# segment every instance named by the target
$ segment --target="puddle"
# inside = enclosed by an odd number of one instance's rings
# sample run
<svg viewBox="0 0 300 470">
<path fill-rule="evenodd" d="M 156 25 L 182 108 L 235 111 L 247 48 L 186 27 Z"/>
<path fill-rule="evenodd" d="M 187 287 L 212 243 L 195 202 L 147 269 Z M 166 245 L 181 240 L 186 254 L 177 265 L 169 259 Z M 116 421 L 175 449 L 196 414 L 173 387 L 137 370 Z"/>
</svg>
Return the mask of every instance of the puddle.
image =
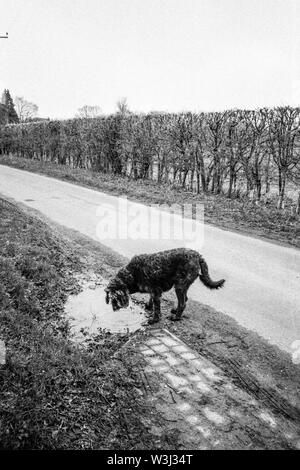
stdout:
<svg viewBox="0 0 300 470">
<path fill-rule="evenodd" d="M 99 328 L 104 329 L 113 333 L 119 333 L 124 334 L 136 331 L 142 328 L 146 322 L 146 317 L 141 307 L 135 304 L 131 300 L 128 308 L 117 311 L 113 311 L 110 304 L 106 304 L 105 297 L 104 286 L 94 286 L 92 287 L 85 287 L 83 291 L 76 295 L 71 295 L 67 301 L 65 308 L 65 312 L 70 318 L 70 322 L 75 340 L 82 339 L 81 329 L 83 328 L 90 334 L 95 334 Z"/>
</svg>

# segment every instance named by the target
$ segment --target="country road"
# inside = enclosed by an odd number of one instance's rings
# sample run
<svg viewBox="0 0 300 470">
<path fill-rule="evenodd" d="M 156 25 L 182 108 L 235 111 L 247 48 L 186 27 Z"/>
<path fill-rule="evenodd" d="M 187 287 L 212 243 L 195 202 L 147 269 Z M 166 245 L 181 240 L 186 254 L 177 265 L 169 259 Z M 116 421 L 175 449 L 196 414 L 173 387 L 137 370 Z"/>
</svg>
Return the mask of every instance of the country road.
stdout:
<svg viewBox="0 0 300 470">
<path fill-rule="evenodd" d="M 114 208 L 118 219 L 114 222 L 122 232 L 128 225 L 124 213 L 126 206 L 124 200 L 110 195 L 47 177 L 0 165 L 0 195 L 11 198 L 38 210 L 57 223 L 76 230 L 106 245 L 128 258 L 138 253 L 152 252 L 179 246 L 195 246 L 204 256 L 210 269 L 210 275 L 215 280 L 225 277 L 226 281 L 224 289 L 217 291 L 210 291 L 196 280 L 189 292 L 189 297 L 231 316 L 243 326 L 257 332 L 272 343 L 289 352 L 293 341 L 300 339 L 300 250 L 285 247 L 197 222 L 200 235 L 194 244 L 182 239 L 162 240 L 154 237 L 145 239 L 121 238 L 99 240 L 99 223 L 101 219 L 101 210 L 109 205 Z M 149 213 L 144 206 L 130 202 L 130 211 L 140 210 L 145 224 Z M 163 211 L 159 211 L 160 220 L 167 220 L 168 214 Z M 151 231 L 155 228 L 156 222 L 151 221 Z M 201 230 L 204 236 L 202 245 Z M 175 223 L 181 223 L 178 217 Z"/>
</svg>

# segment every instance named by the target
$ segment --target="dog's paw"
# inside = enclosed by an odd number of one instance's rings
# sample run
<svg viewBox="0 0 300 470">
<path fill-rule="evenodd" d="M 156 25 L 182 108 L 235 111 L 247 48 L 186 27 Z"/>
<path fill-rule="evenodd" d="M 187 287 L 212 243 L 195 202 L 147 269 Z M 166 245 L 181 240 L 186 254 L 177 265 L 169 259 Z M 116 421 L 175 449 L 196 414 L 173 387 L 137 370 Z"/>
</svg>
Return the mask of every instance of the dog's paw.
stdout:
<svg viewBox="0 0 300 470">
<path fill-rule="evenodd" d="M 172 314 L 168 317 L 171 321 L 180 321 L 181 319 L 181 317 L 176 316 L 178 315 Z"/>
</svg>

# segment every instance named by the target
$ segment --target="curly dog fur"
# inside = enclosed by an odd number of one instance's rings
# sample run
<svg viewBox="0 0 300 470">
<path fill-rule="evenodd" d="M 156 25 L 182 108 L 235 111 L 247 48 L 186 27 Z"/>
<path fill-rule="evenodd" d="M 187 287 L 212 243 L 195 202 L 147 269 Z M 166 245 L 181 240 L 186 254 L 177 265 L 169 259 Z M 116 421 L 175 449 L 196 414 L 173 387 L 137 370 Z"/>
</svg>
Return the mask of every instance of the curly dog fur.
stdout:
<svg viewBox="0 0 300 470">
<path fill-rule="evenodd" d="M 150 294 L 150 299 L 146 307 L 154 312 L 149 324 L 159 321 L 160 315 L 160 303 L 162 293 L 168 291 L 174 286 L 178 301 L 178 307 L 172 310 L 171 320 L 180 320 L 188 299 L 187 292 L 190 286 L 198 276 L 204 285 L 211 289 L 217 289 L 223 286 L 225 280 L 212 281 L 208 272 L 208 267 L 203 257 L 195 250 L 183 248 L 161 251 L 154 254 L 142 254 L 133 257 L 126 267 L 122 268 L 117 274 L 109 283 L 106 289 L 106 302 L 111 301 L 113 311 L 129 306 L 129 295 L 137 292 Z"/>
</svg>

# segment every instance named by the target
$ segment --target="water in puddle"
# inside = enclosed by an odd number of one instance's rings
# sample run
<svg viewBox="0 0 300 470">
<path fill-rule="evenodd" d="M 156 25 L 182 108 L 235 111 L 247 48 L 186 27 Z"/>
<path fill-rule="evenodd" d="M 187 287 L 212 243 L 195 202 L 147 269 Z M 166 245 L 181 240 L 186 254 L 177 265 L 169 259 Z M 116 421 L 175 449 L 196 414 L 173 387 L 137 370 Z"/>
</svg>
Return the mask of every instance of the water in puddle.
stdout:
<svg viewBox="0 0 300 470">
<path fill-rule="evenodd" d="M 70 318 L 70 322 L 75 339 L 79 337 L 82 327 L 90 334 L 97 333 L 98 328 L 104 329 L 113 333 L 122 333 L 133 332 L 143 327 L 146 322 L 146 318 L 142 308 L 130 301 L 129 307 L 125 309 L 121 309 L 117 311 L 113 311 L 111 304 L 106 304 L 104 286 L 93 288 L 86 288 L 77 295 L 71 295 L 66 303 L 65 310 L 67 314 Z"/>
</svg>

